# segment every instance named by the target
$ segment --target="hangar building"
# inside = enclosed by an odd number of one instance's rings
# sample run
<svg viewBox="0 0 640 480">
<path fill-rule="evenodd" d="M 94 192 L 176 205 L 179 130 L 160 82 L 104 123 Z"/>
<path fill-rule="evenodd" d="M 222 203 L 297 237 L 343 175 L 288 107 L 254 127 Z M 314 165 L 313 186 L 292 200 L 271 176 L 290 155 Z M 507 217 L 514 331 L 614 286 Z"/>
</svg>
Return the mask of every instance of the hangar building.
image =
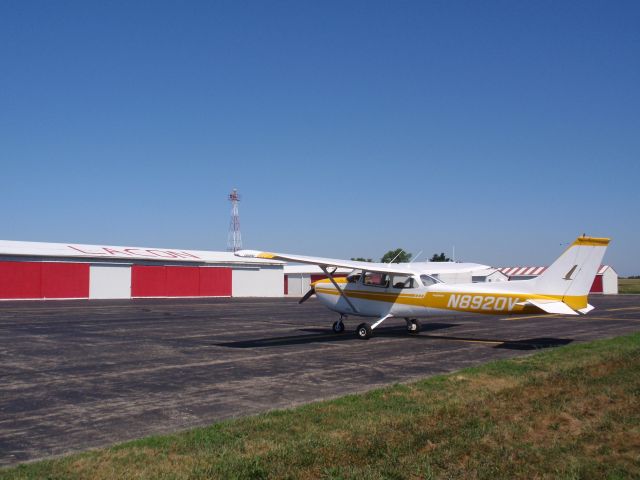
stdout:
<svg viewBox="0 0 640 480">
<path fill-rule="evenodd" d="M 271 260 L 235 257 L 231 252 L 202 251 L 154 248 L 9 241 L 0 240 L 0 299 L 97 299 L 167 297 L 277 297 L 283 296 L 283 263 Z"/>
</svg>

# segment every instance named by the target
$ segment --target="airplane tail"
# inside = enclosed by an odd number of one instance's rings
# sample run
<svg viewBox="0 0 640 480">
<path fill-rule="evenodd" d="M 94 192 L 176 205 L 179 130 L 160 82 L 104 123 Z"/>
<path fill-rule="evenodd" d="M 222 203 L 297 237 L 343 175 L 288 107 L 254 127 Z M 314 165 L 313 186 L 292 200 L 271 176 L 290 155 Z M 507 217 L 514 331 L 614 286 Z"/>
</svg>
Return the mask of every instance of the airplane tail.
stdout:
<svg viewBox="0 0 640 480">
<path fill-rule="evenodd" d="M 601 263 L 610 239 L 606 238 L 599 238 L 582 236 L 577 238 L 558 259 L 533 281 L 533 289 L 536 293 L 556 298 L 556 304 L 563 303 L 570 308 L 560 305 L 543 304 L 546 302 L 529 301 L 547 312 L 550 307 L 562 310 L 553 313 L 569 313 L 568 309 L 584 314 L 594 308 L 587 303 L 587 297 Z"/>
<path fill-rule="evenodd" d="M 596 274 L 601 264 L 605 251 L 610 240 L 606 238 L 599 238 L 582 236 L 577 238 L 565 252 L 536 279 L 536 289 L 541 293 L 566 296 L 584 296 L 588 295 Z"/>
</svg>

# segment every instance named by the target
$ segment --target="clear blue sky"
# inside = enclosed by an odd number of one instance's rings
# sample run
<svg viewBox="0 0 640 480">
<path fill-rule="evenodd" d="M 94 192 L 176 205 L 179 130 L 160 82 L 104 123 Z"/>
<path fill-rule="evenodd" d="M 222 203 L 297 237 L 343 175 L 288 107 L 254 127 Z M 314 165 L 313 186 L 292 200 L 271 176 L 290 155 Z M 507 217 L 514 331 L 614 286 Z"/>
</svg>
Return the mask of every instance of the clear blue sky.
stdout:
<svg viewBox="0 0 640 480">
<path fill-rule="evenodd" d="M 640 274 L 640 1 L 305 2 L 13 1 L 0 2 L 0 239 L 225 249 L 230 208 L 225 195 L 236 186 L 244 197 L 240 209 L 244 247 L 339 257 L 363 256 L 379 258 L 386 250 L 400 246 L 414 253 L 450 252 L 454 244 L 458 258 L 497 265 L 550 263 L 578 233 L 613 237 L 606 260 L 623 275 Z"/>
</svg>

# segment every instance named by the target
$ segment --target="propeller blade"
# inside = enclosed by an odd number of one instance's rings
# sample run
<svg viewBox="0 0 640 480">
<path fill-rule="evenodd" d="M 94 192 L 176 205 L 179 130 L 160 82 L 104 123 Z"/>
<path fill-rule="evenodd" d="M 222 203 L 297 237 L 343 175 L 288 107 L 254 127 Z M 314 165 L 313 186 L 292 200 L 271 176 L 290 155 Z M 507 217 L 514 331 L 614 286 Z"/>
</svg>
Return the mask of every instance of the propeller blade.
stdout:
<svg viewBox="0 0 640 480">
<path fill-rule="evenodd" d="M 315 294 L 315 290 L 314 287 L 311 287 L 309 291 L 300 299 L 298 303 L 301 304 L 305 302 L 307 300 L 314 294 Z"/>
</svg>

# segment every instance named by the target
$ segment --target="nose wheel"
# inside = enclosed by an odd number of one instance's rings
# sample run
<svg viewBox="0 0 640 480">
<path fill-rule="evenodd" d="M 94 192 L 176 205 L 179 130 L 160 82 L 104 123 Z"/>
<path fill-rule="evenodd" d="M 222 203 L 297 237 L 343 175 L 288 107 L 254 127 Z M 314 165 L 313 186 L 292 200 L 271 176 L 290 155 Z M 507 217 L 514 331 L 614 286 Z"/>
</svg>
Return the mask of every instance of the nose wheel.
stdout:
<svg viewBox="0 0 640 480">
<path fill-rule="evenodd" d="M 332 326 L 332 329 L 334 333 L 339 334 L 344 332 L 345 328 L 345 327 L 343 322 L 341 318 L 340 320 L 334 322 Z"/>
<path fill-rule="evenodd" d="M 347 317 L 347 315 L 343 314 L 341 314 L 339 320 L 335 321 L 332 325 L 332 331 L 337 334 L 342 334 L 345 330 L 345 326 L 343 322 Z"/>
</svg>

